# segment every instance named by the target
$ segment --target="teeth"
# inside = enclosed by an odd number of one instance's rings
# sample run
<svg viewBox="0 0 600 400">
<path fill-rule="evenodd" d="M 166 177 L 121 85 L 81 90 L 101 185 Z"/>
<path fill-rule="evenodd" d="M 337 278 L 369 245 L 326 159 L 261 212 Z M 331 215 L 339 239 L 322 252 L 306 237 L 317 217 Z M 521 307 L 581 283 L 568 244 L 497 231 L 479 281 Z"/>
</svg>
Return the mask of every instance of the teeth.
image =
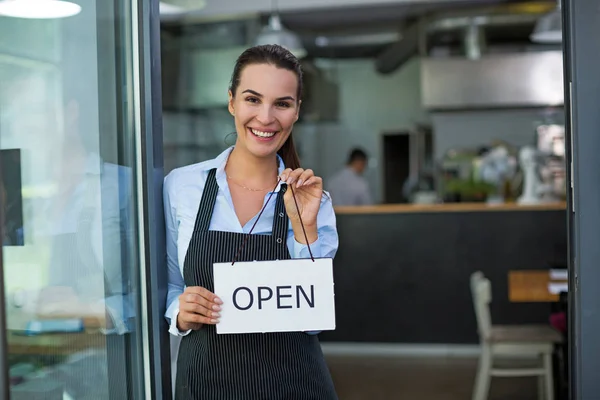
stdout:
<svg viewBox="0 0 600 400">
<path fill-rule="evenodd" d="M 256 135 L 257 136 L 266 138 L 274 136 L 276 132 L 264 132 L 253 129 L 251 129 L 252 133 Z"/>
</svg>

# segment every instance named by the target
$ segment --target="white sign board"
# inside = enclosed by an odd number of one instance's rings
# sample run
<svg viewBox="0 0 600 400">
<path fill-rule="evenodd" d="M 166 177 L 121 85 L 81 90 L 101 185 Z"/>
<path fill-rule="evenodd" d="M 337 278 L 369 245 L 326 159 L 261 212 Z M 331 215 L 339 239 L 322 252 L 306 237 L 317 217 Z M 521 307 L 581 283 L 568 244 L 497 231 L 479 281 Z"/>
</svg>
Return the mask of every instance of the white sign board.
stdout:
<svg viewBox="0 0 600 400">
<path fill-rule="evenodd" d="M 298 259 L 274 261 L 236 262 L 233 266 L 230 262 L 214 264 L 214 292 L 223 302 L 220 321 L 216 326 L 217 334 L 310 331 L 335 330 L 335 311 L 332 259 Z"/>
</svg>

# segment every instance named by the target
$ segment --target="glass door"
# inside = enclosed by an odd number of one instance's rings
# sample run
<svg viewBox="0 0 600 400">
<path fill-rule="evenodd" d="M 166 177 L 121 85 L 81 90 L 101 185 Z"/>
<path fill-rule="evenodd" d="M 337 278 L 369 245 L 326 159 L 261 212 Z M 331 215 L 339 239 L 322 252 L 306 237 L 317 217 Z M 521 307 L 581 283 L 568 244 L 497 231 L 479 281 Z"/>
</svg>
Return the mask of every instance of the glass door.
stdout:
<svg viewBox="0 0 600 400">
<path fill-rule="evenodd" d="M 3 218 L 1 236 L 4 303 L 0 337 L 4 343 L 0 355 L 8 382 L 8 391 L 11 399 L 111 399 L 146 398 L 148 376 L 143 350 L 149 348 L 147 326 L 142 324 L 145 309 L 140 276 L 144 266 L 139 224 L 143 199 L 139 189 L 140 129 L 139 91 L 136 82 L 141 80 L 136 61 L 139 39 L 136 0 L 76 0 L 68 15 L 23 15 L 27 6 L 15 13 L 0 3 L 0 45 L 0 201 Z"/>
</svg>

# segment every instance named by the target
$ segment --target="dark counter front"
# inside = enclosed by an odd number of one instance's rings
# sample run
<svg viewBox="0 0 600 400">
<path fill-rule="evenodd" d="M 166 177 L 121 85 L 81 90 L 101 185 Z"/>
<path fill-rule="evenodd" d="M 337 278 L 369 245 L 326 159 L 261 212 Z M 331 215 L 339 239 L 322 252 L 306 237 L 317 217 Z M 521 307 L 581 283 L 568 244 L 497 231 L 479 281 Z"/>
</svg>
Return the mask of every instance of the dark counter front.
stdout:
<svg viewBox="0 0 600 400">
<path fill-rule="evenodd" d="M 502 206 L 445 206 L 413 207 L 409 206 L 336 209 L 340 245 L 334 263 L 337 327 L 335 331 L 324 332 L 319 336 L 323 342 L 451 343 L 466 344 L 478 342 L 476 323 L 469 283 L 470 273 L 480 269 L 491 281 L 493 297 L 491 311 L 494 324 L 533 323 L 547 323 L 551 307 L 550 303 L 510 303 L 508 297 L 508 270 L 531 269 L 547 269 L 551 267 L 565 267 L 567 263 L 567 238 L 566 215 L 564 204 L 536 207 Z"/>
</svg>

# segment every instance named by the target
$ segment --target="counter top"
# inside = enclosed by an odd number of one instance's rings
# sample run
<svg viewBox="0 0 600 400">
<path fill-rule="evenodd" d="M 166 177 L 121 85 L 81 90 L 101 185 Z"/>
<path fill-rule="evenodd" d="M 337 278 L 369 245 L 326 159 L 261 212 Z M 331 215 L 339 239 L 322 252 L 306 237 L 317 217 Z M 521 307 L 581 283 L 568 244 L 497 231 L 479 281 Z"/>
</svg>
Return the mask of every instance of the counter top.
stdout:
<svg viewBox="0 0 600 400">
<path fill-rule="evenodd" d="M 522 205 L 514 203 L 493 204 L 479 203 L 456 203 L 434 204 L 389 204 L 369 206 L 341 206 L 335 207 L 336 214 L 374 214 L 397 213 L 414 213 L 437 212 L 489 212 L 512 211 L 543 211 L 566 210 L 566 202 L 551 203 L 532 205 Z"/>
</svg>

